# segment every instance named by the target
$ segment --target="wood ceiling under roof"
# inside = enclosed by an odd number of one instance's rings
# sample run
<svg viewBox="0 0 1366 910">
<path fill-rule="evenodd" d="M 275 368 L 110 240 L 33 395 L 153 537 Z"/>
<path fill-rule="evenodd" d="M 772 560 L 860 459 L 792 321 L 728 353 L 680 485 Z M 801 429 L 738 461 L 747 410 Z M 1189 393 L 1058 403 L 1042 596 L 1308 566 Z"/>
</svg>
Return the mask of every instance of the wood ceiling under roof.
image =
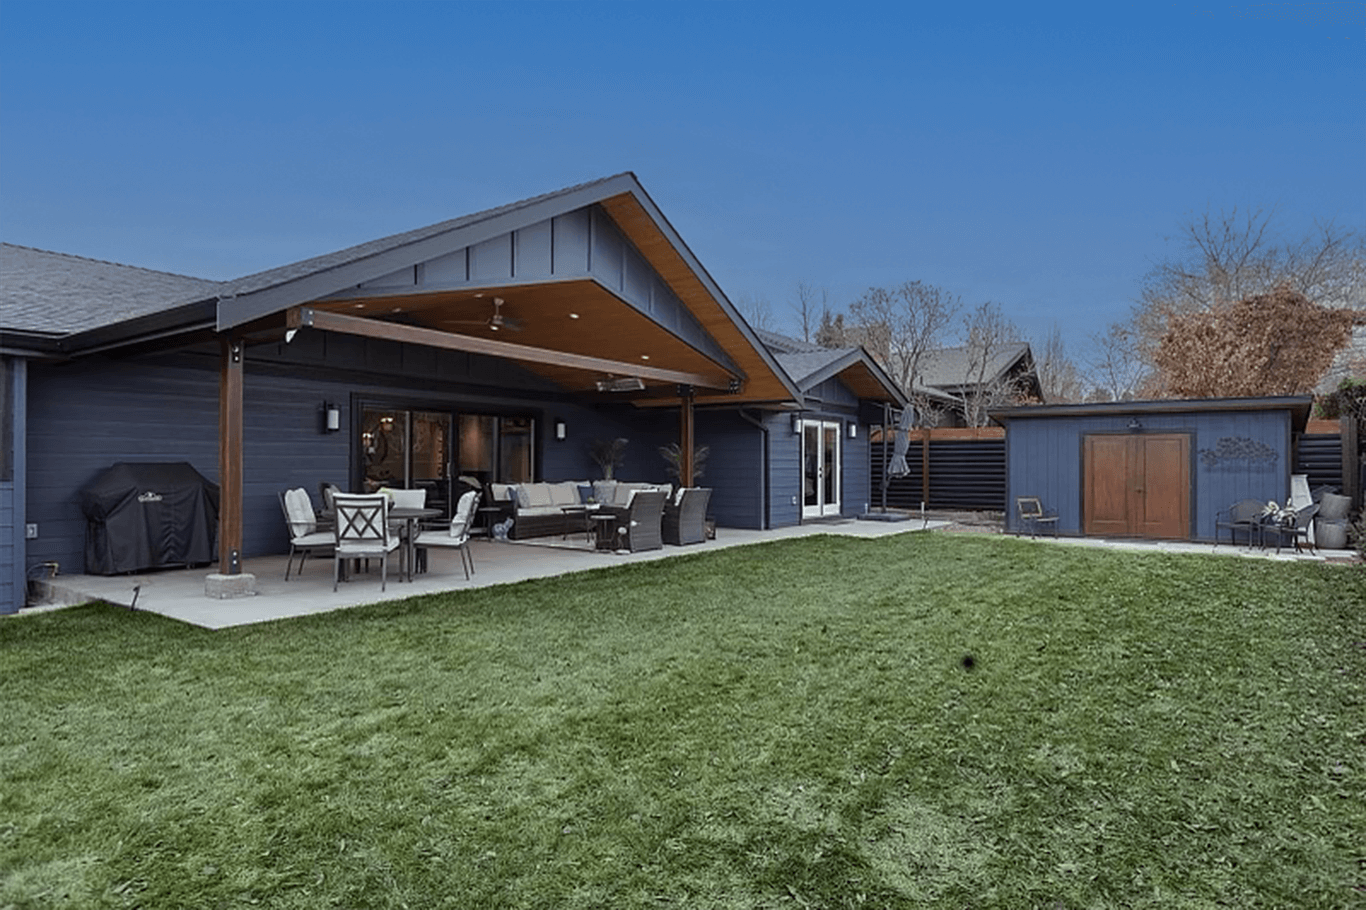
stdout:
<svg viewBox="0 0 1366 910">
<path fill-rule="evenodd" d="M 639 376 L 646 387 L 640 391 L 611 393 L 615 400 L 628 400 L 643 406 L 670 404 L 670 394 L 682 380 L 663 371 L 692 377 L 698 403 L 779 403 L 793 400 L 792 391 L 719 302 L 632 193 L 623 193 L 604 200 L 601 205 L 703 327 L 731 357 L 743 376 L 712 359 L 634 308 L 596 280 L 587 278 L 397 294 L 333 296 L 310 305 L 314 310 L 451 334 L 442 346 L 461 347 L 464 338 L 489 340 L 527 348 L 524 366 L 567 390 L 596 393 L 599 380 Z M 613 361 L 621 370 L 589 368 L 572 362 L 558 362 L 549 351 Z M 491 323 L 496 311 L 504 323 L 496 330 Z"/>
</svg>

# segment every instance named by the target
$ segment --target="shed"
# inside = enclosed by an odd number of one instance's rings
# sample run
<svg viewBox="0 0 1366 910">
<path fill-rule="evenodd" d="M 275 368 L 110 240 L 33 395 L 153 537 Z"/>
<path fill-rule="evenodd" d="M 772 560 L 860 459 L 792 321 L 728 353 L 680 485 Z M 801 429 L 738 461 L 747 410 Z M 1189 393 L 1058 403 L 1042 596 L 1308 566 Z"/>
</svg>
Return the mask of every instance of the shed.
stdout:
<svg viewBox="0 0 1366 910">
<path fill-rule="evenodd" d="M 1022 531 L 1013 505 L 1017 496 L 1035 496 L 1058 515 L 1058 534 L 1071 535 L 1214 541 L 1216 513 L 1243 499 L 1284 502 L 1290 494 L 1294 447 L 1307 422 L 1313 398 L 1300 397 L 1138 401 L 1008 408 L 992 412 L 991 416 L 1006 427 L 1006 526 L 1008 531 Z"/>
</svg>

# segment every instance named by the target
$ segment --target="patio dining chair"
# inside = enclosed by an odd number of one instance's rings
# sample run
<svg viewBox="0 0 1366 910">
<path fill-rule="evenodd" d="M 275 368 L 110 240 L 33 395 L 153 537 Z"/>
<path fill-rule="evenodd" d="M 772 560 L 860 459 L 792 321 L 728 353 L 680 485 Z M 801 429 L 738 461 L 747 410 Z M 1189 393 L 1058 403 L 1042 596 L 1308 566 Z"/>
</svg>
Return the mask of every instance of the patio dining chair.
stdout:
<svg viewBox="0 0 1366 910">
<path fill-rule="evenodd" d="M 285 580 L 289 579 L 295 555 L 300 556 L 296 574 L 300 574 L 307 557 L 318 551 L 331 549 L 334 545 L 334 534 L 331 530 L 319 530 L 312 505 L 305 490 L 300 487 L 280 492 L 279 497 L 290 538 L 290 552 L 287 561 Z"/>
<path fill-rule="evenodd" d="M 457 506 L 456 514 L 445 527 L 432 527 L 421 530 L 413 542 L 419 553 L 419 565 L 425 564 L 426 548 L 436 547 L 459 550 L 467 581 L 475 569 L 469 547 L 470 532 L 479 496 L 478 491 L 470 490 L 462 494 Z"/>
<path fill-rule="evenodd" d="M 712 488 L 683 488 L 665 502 L 661 526 L 663 542 L 673 545 L 685 545 L 703 542 L 706 538 L 705 519 Z"/>
<path fill-rule="evenodd" d="M 391 531 L 388 521 L 389 497 L 383 494 L 339 494 L 333 496 L 336 515 L 334 554 L 334 592 L 342 575 L 343 564 L 347 559 L 377 558 L 381 560 L 382 592 L 387 586 L 387 567 L 389 555 L 399 547 L 399 536 Z"/>
<path fill-rule="evenodd" d="M 1057 528 L 1059 517 L 1055 511 L 1046 511 L 1043 506 L 1039 497 L 1030 496 L 1016 497 L 1017 513 L 1021 527 L 1029 530 L 1031 537 L 1036 537 L 1041 528 L 1050 530 L 1053 536 L 1057 537 Z"/>
</svg>

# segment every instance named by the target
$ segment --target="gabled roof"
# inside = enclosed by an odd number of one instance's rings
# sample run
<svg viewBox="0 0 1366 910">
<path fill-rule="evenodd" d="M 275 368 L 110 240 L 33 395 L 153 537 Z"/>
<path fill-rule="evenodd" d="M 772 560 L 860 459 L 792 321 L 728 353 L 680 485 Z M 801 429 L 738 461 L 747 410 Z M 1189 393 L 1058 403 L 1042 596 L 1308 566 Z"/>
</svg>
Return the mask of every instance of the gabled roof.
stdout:
<svg viewBox="0 0 1366 910">
<path fill-rule="evenodd" d="M 23 266 L 0 274 L 0 300 L 16 303 L 6 307 L 4 347 L 69 356 L 176 336 L 201 338 L 240 327 L 254 334 L 285 331 L 286 318 L 297 318 L 299 308 L 346 306 L 335 302 L 383 298 L 387 295 L 366 290 L 368 282 L 402 272 L 559 217 L 592 209 L 602 212 L 686 310 L 679 323 L 660 322 L 645 306 L 632 309 L 624 290 L 607 286 L 595 272 L 524 281 L 492 280 L 479 285 L 466 281 L 461 289 L 413 287 L 406 291 L 430 317 L 436 307 L 461 305 L 452 296 L 457 290 L 468 299 L 507 288 L 542 301 L 557 287 L 605 311 L 618 305 L 622 321 L 616 332 L 598 330 L 599 343 L 643 333 L 659 344 L 668 336 L 676 366 L 663 363 L 657 372 L 705 379 L 698 398 L 755 403 L 781 403 L 800 398 L 800 392 L 631 174 L 627 172 L 398 234 L 230 281 L 213 282 L 37 251 L 16 254 Z M 541 369 L 559 382 L 576 369 L 579 387 L 590 372 L 585 366 Z M 393 309 L 374 307 L 351 317 L 372 319 L 377 327 Z M 566 361 L 597 352 L 575 350 L 566 335 Z M 620 366 L 637 355 L 616 353 L 605 359 Z M 468 333 L 444 330 L 458 339 Z M 32 281 L 12 279 L 41 274 Z M 14 341 L 14 331 L 29 336 Z M 17 324 L 8 326 L 10 309 Z"/>
<path fill-rule="evenodd" d="M 917 384 L 938 389 L 955 389 L 971 384 L 968 379 L 969 372 L 974 370 L 969 358 L 969 347 L 957 347 L 929 351 L 923 354 L 920 362 L 921 374 Z M 1027 342 L 1018 342 L 999 346 L 992 351 L 983 376 L 988 384 L 998 381 L 1031 352 Z"/>
<path fill-rule="evenodd" d="M 990 410 L 989 417 L 1006 426 L 1009 421 L 1082 416 L 1106 416 L 1214 412 L 1234 412 L 1284 410 L 1290 412 L 1293 430 L 1302 432 L 1305 428 L 1313 402 L 1312 396 L 1269 396 L 1256 398 L 1172 399 L 1092 403 L 1020 406 Z"/>
<path fill-rule="evenodd" d="M 839 377 L 858 397 L 871 400 L 890 401 L 901 407 L 905 407 L 906 399 L 896 384 L 862 347 L 830 349 L 764 330 L 755 330 L 803 393 L 834 377 Z"/>
</svg>

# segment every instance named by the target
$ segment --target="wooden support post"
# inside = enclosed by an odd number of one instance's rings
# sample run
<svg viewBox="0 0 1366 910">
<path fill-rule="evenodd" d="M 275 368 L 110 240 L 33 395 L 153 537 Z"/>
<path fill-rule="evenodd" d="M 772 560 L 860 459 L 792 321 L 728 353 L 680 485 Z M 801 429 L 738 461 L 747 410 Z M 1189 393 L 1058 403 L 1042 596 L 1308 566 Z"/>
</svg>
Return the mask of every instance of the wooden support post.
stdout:
<svg viewBox="0 0 1366 910">
<path fill-rule="evenodd" d="M 691 487 L 693 483 L 695 439 L 694 430 L 694 404 L 695 394 L 692 386 L 680 386 L 680 413 L 679 442 L 680 448 L 679 471 L 679 482 L 681 487 Z"/>
<path fill-rule="evenodd" d="M 223 340 L 220 383 L 219 438 L 219 474 L 220 496 L 219 535 L 219 573 L 225 575 L 241 575 L 241 555 L 243 532 L 243 370 L 244 346 L 241 338 L 231 337 Z"/>
</svg>

